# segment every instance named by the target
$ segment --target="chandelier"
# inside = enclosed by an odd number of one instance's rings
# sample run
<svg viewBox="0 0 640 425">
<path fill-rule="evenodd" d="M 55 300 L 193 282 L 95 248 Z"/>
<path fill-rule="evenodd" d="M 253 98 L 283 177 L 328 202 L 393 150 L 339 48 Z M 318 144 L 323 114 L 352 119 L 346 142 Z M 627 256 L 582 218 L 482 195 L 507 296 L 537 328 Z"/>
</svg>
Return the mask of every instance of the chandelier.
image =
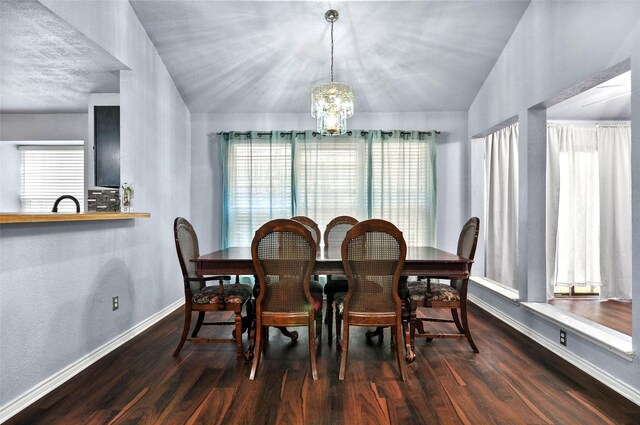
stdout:
<svg viewBox="0 0 640 425">
<path fill-rule="evenodd" d="M 317 85 L 313 87 L 311 95 L 311 114 L 317 121 L 317 132 L 323 135 L 328 135 L 335 136 L 346 133 L 347 129 L 347 125 L 346 120 L 353 115 L 354 107 L 354 98 L 351 86 L 347 84 L 334 82 L 333 67 L 334 46 L 333 27 L 334 22 L 338 19 L 339 15 L 336 10 L 330 9 L 325 14 L 325 19 L 331 23 L 331 82 Z"/>
</svg>

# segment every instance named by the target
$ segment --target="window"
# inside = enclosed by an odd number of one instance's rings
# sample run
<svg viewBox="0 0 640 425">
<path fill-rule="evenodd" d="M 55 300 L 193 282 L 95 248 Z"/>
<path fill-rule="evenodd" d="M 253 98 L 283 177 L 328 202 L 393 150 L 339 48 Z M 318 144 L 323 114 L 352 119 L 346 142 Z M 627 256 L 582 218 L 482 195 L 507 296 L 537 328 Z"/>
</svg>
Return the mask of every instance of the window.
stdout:
<svg viewBox="0 0 640 425">
<path fill-rule="evenodd" d="M 228 169 L 226 175 L 228 182 L 224 208 L 225 214 L 227 246 L 251 246 L 254 232 L 264 223 L 273 218 L 292 217 L 291 165 L 291 140 L 279 140 L 273 141 L 268 137 L 254 135 L 253 137 L 234 137 L 228 147 Z"/>
<path fill-rule="evenodd" d="M 436 145 L 434 132 L 411 132 L 351 131 L 347 135 L 336 137 L 322 137 L 309 131 L 289 133 L 273 132 L 223 133 L 222 144 L 223 170 L 223 246 L 249 246 L 257 228 L 270 219 L 304 215 L 316 221 L 321 229 L 338 215 L 349 215 L 361 220 L 373 217 L 389 220 L 398 226 L 409 246 L 436 245 L 435 217 L 436 209 L 435 171 Z"/>
<path fill-rule="evenodd" d="M 631 226 L 631 166 L 630 159 L 631 139 L 630 124 L 626 122 L 585 122 L 548 122 L 547 128 L 547 221 L 550 226 L 548 251 L 548 263 L 553 265 L 553 273 L 547 289 L 547 296 L 552 299 L 554 294 L 572 295 L 599 294 L 604 298 L 631 298 L 631 238 L 628 230 Z"/>
<path fill-rule="evenodd" d="M 300 139 L 296 141 L 296 194 L 297 214 L 308 216 L 314 220 L 322 230 L 335 216 L 349 215 L 361 220 L 368 218 L 367 201 L 367 155 L 366 144 L 362 138 L 358 137 L 341 136 L 341 137 L 322 138 L 316 137 Z"/>
<path fill-rule="evenodd" d="M 78 199 L 82 212 L 84 203 L 84 153 L 83 146 L 37 146 L 28 145 L 19 147 L 21 160 L 21 182 L 20 195 L 21 211 L 26 212 L 50 212 L 56 199 L 62 195 L 71 195 Z M 62 202 L 59 206 L 58 212 L 75 212 L 76 208 L 74 202 Z"/>
<path fill-rule="evenodd" d="M 421 139 L 416 135 L 394 133 L 382 133 L 380 138 L 374 138 L 371 143 L 371 216 L 383 218 L 392 222 L 402 231 L 408 246 L 435 246 L 436 242 L 435 214 L 436 196 L 435 174 L 436 146 Z"/>
</svg>

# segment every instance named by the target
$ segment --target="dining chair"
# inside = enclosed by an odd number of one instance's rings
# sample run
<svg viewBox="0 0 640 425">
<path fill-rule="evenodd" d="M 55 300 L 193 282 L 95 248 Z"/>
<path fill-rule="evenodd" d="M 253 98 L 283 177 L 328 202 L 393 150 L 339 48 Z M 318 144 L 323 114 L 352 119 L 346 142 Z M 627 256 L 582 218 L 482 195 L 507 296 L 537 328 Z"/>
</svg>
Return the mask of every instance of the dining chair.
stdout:
<svg viewBox="0 0 640 425">
<path fill-rule="evenodd" d="M 174 356 L 178 355 L 186 341 L 201 343 L 202 342 L 236 342 L 237 357 L 242 357 L 242 338 L 243 328 L 247 329 L 253 320 L 253 308 L 247 303 L 251 299 L 252 289 L 251 285 L 237 283 L 231 284 L 225 282 L 230 280 L 230 276 L 203 276 L 197 273 L 193 260 L 199 256 L 199 247 L 197 235 L 193 227 L 186 218 L 178 217 L 174 221 L 174 230 L 175 242 L 178 258 L 183 276 L 185 301 L 185 313 L 183 329 L 180 341 L 173 354 Z M 197 338 L 198 333 L 203 325 L 235 325 L 231 338 L 227 339 L 213 338 Z M 235 313 L 234 321 L 204 321 L 206 312 L 218 312 L 221 311 L 231 311 Z M 198 312 L 198 317 L 191 338 L 187 338 L 191 322 L 192 312 Z M 207 281 L 218 281 L 218 286 L 206 286 Z M 243 319 L 242 310 L 246 305 L 247 313 Z"/>
<path fill-rule="evenodd" d="M 328 326 L 328 344 L 332 345 L 333 335 L 334 307 L 335 305 L 334 299 L 336 293 L 342 292 L 346 292 L 348 288 L 348 284 L 346 275 L 328 275 L 326 284 L 324 286 L 324 293 L 326 297 L 327 308 L 325 318 L 325 322 Z M 340 248 L 346 234 L 354 225 L 358 223 L 358 220 L 349 216 L 338 216 L 329 222 L 326 227 L 324 234 L 324 243 L 325 249 L 336 247 Z"/>
<path fill-rule="evenodd" d="M 314 300 L 314 310 L 316 314 L 316 338 L 319 346 L 321 345 L 322 335 L 322 318 L 323 296 L 323 285 L 320 283 L 318 275 L 314 275 L 314 278 L 310 280 L 310 292 Z M 304 225 L 311 233 L 316 244 L 316 250 L 320 250 L 321 233 L 318 224 L 310 218 L 305 216 L 296 216 L 291 218 L 291 219 Z"/>
<path fill-rule="evenodd" d="M 392 331 L 396 336 L 396 357 L 402 381 L 406 380 L 402 340 L 402 303 L 397 290 L 406 255 L 406 244 L 401 231 L 390 222 L 378 219 L 371 219 L 360 222 L 348 231 L 342 243 L 341 254 L 344 269 L 348 279 L 348 290 L 344 296 L 340 293 L 335 296 L 342 301 L 335 307 L 342 312 L 343 328 L 342 356 L 339 374 L 339 379 L 344 381 L 348 354 L 349 326 L 390 326 Z"/>
<path fill-rule="evenodd" d="M 408 289 L 410 309 L 410 344 L 413 352 L 416 337 L 426 338 L 430 341 L 434 338 L 466 338 L 473 351 L 478 354 L 478 349 L 472 338 L 467 319 L 467 297 L 468 279 L 452 280 L 448 283 L 432 283 L 429 278 L 407 283 Z M 473 260 L 475 255 L 480 227 L 480 219 L 472 216 L 464 225 L 459 236 L 457 250 L 457 256 Z M 458 331 L 457 333 L 428 332 L 424 330 L 423 322 L 435 322 L 454 323 Z M 417 317 L 417 309 L 421 307 L 436 309 L 450 309 L 452 319 L 448 319 L 429 317 Z M 410 362 L 415 358 L 408 358 Z"/>
<path fill-rule="evenodd" d="M 313 236 L 303 224 L 289 219 L 276 219 L 266 223 L 256 231 L 251 247 L 252 259 L 260 287 L 260 292 L 256 302 L 256 320 L 254 357 L 250 375 L 251 381 L 255 378 L 259 364 L 267 327 L 296 326 L 307 326 L 309 334 L 309 350 L 312 378 L 317 380 L 314 328 L 314 300 L 310 292 L 310 278 L 315 262 L 317 250 Z"/>
</svg>

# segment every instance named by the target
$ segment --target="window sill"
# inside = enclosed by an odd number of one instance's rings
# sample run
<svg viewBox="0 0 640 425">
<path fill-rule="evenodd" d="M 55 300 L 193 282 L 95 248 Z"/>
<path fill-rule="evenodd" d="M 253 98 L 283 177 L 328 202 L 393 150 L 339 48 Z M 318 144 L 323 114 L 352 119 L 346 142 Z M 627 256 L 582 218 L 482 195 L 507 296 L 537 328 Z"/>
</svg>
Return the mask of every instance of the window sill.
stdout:
<svg viewBox="0 0 640 425">
<path fill-rule="evenodd" d="M 475 276 L 470 276 L 469 281 L 502 297 L 517 304 L 519 301 L 519 291 L 512 288 L 507 287 L 497 282 L 492 280 L 485 277 Z"/>
<path fill-rule="evenodd" d="M 39 222 L 56 222 L 79 221 L 119 220 L 126 219 L 149 218 L 151 213 L 140 212 L 136 213 L 118 212 L 85 212 L 83 213 L 0 213 L 0 224 L 30 223 Z"/>
<path fill-rule="evenodd" d="M 574 333 L 587 340 L 624 358 L 629 361 L 633 361 L 634 355 L 631 337 L 620 332 L 611 329 L 568 312 L 562 311 L 554 306 L 546 303 L 536 302 L 523 302 L 522 305 L 537 315 L 548 320 L 558 326 Z"/>
</svg>

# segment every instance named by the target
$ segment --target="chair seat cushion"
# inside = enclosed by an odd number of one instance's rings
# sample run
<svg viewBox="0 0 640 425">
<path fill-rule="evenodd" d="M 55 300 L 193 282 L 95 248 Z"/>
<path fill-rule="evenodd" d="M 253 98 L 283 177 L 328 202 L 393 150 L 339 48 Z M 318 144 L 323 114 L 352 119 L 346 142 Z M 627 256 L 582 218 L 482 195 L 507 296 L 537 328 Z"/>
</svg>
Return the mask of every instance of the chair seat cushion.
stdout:
<svg viewBox="0 0 640 425">
<path fill-rule="evenodd" d="M 332 276 L 332 279 L 325 284 L 324 289 L 324 294 L 335 294 L 339 292 L 344 292 L 348 291 L 348 279 L 338 279 L 334 276 Z"/>
<path fill-rule="evenodd" d="M 318 281 L 312 279 L 311 281 L 310 279 L 310 292 L 313 293 L 318 293 L 322 294 L 324 289 L 322 284 Z"/>
<path fill-rule="evenodd" d="M 224 292 L 220 293 L 220 286 L 206 286 L 200 291 L 196 293 L 192 296 L 192 302 L 196 304 L 205 304 L 236 303 L 243 304 L 251 297 L 252 291 L 252 285 L 236 283 L 237 284 L 228 284 L 224 285 Z"/>
<path fill-rule="evenodd" d="M 429 295 L 431 301 L 450 302 L 455 302 L 460 301 L 460 295 L 458 290 L 448 284 L 436 283 L 431 283 L 431 292 Z M 423 302 L 427 299 L 427 281 L 417 280 L 419 281 L 408 282 L 407 284 L 410 297 L 412 301 Z"/>
<path fill-rule="evenodd" d="M 343 316 L 344 306 L 344 299 L 346 298 L 347 294 L 346 292 L 340 292 L 336 293 L 334 298 L 336 309 L 336 311 L 339 316 Z"/>
</svg>

